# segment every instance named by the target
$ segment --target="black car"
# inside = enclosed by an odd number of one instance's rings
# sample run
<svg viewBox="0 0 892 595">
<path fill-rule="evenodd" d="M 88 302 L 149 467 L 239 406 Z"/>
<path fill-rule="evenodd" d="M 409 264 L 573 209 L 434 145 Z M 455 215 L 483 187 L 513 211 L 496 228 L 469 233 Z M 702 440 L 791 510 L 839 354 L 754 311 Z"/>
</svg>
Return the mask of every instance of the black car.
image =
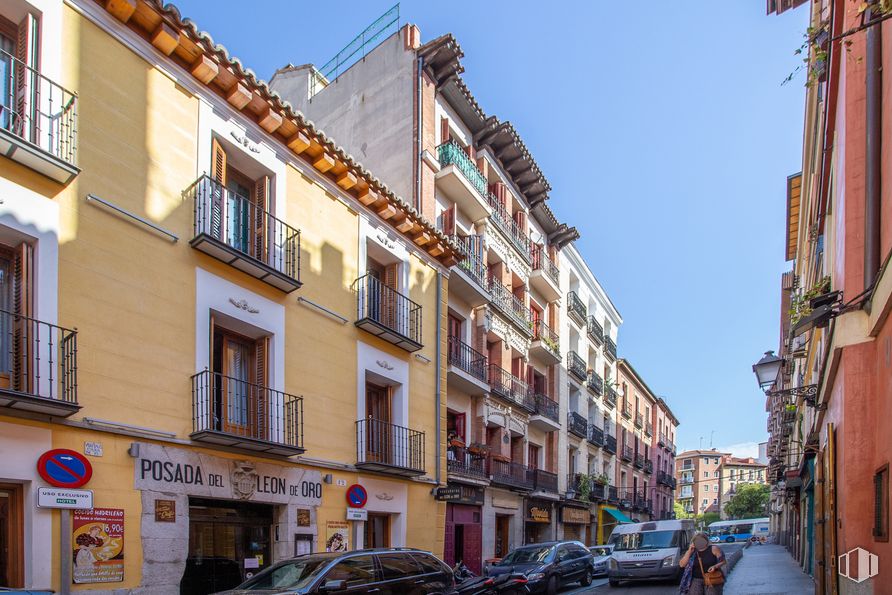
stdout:
<svg viewBox="0 0 892 595">
<path fill-rule="evenodd" d="M 584 586 L 588 586 L 592 583 L 593 569 L 593 555 L 578 541 L 565 541 L 563 542 L 547 542 L 523 546 L 512 551 L 500 561 L 489 568 L 488 573 L 491 577 L 507 573 L 522 573 L 528 580 L 527 585 L 531 593 L 545 593 L 553 595 L 564 585 L 578 581 Z"/>
<path fill-rule="evenodd" d="M 230 591 L 225 591 L 226 595 L 256 595 L 260 593 L 272 595 L 299 595 L 321 593 L 335 593 L 389 595 L 444 595 L 454 591 L 454 579 L 452 570 L 429 552 L 406 548 L 385 548 L 342 553 L 324 553 L 308 554 L 278 563 L 264 570 Z"/>
</svg>

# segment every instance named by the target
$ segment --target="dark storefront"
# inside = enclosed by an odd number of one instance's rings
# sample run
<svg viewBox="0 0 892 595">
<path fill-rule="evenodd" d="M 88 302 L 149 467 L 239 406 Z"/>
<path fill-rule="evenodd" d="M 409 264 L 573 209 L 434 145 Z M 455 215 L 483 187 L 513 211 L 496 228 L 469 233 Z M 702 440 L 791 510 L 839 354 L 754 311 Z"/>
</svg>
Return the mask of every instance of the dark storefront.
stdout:
<svg viewBox="0 0 892 595">
<path fill-rule="evenodd" d="M 532 499 L 525 502 L 525 510 L 524 544 L 545 542 L 553 539 L 553 533 L 551 529 L 553 516 L 553 506 L 552 502 L 545 500 L 536 500 Z"/>
<path fill-rule="evenodd" d="M 445 488 L 440 488 L 437 493 L 437 499 L 447 501 L 444 555 L 444 561 L 452 567 L 461 560 L 472 571 L 477 574 L 482 574 L 482 506 L 484 499 L 484 489 L 456 484 L 450 484 Z"/>
<path fill-rule="evenodd" d="M 563 524 L 564 540 L 576 540 L 588 545 L 587 529 L 591 522 L 591 516 L 588 508 L 581 508 L 569 506 L 561 506 L 561 519 Z"/>
</svg>

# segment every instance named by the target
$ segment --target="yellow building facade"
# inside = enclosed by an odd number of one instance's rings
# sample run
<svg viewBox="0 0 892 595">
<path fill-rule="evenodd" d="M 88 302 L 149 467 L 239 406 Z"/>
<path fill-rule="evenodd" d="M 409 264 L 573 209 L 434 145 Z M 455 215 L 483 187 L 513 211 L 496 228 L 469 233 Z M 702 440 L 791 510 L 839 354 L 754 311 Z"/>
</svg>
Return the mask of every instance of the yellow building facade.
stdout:
<svg viewBox="0 0 892 595">
<path fill-rule="evenodd" d="M 434 498 L 435 487 L 445 482 L 445 307 L 449 268 L 461 255 L 445 236 L 333 144 L 173 10 L 142 0 L 13 1 L 0 24 L 3 64 L 15 81 L 0 116 L 0 295 L 0 529 L 12 547 L 0 564 L 0 585 L 36 589 L 208 593 L 228 588 L 280 559 L 308 551 L 376 546 L 415 546 L 442 555 L 446 505 Z M 41 500 L 40 489 L 53 487 L 37 468 L 42 454 L 65 448 L 88 460 L 93 476 L 80 489 L 92 491 L 92 511 L 59 509 Z M 367 496 L 361 506 L 348 507 L 348 492 Z M 364 510 L 348 520 L 348 508 Z"/>
</svg>

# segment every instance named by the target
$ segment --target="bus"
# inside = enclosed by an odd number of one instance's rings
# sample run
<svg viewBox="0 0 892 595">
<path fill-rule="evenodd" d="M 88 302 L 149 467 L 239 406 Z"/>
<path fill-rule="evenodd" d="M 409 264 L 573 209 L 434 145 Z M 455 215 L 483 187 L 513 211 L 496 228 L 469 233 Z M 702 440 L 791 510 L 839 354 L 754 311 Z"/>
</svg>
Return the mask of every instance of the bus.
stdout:
<svg viewBox="0 0 892 595">
<path fill-rule="evenodd" d="M 767 542 L 769 527 L 769 520 L 766 516 L 765 518 L 743 519 L 713 522 L 708 525 L 708 533 L 712 542 L 719 542 L 732 543 L 736 541 L 745 541 L 750 540 L 762 543 Z"/>
</svg>

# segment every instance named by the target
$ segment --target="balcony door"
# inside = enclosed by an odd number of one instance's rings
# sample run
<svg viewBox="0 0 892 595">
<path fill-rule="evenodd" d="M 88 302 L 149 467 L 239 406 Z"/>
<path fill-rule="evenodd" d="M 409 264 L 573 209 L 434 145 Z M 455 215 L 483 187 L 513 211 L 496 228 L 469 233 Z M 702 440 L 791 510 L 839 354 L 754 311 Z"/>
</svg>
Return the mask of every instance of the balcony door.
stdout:
<svg viewBox="0 0 892 595">
<path fill-rule="evenodd" d="M 392 419 L 392 393 L 391 388 L 370 383 L 366 384 L 366 416 L 367 420 L 366 445 L 366 461 L 388 464 L 394 464 L 394 458 L 393 454 L 394 442 Z"/>
<path fill-rule="evenodd" d="M 212 331 L 215 410 L 218 430 L 227 433 L 259 439 L 266 439 L 268 433 L 269 401 L 266 392 L 267 375 L 268 337 L 251 339 L 215 324 Z"/>
<path fill-rule="evenodd" d="M 401 320 L 398 310 L 397 298 L 398 286 L 398 263 L 385 265 L 370 257 L 367 261 L 368 289 L 368 316 L 386 327 L 407 334 L 408 329 L 403 327 L 407 326 L 407 320 Z"/>
<path fill-rule="evenodd" d="M 9 587 L 14 588 L 23 586 L 23 563 L 24 559 L 22 509 L 22 488 L 18 485 L 0 484 L 0 587 Z"/>
<path fill-rule="evenodd" d="M 31 319 L 33 307 L 33 246 L 23 243 L 15 248 L 0 245 L 0 389 L 10 389 L 18 392 L 33 393 L 34 346 L 37 339 L 34 335 L 38 329 Z"/>
</svg>

